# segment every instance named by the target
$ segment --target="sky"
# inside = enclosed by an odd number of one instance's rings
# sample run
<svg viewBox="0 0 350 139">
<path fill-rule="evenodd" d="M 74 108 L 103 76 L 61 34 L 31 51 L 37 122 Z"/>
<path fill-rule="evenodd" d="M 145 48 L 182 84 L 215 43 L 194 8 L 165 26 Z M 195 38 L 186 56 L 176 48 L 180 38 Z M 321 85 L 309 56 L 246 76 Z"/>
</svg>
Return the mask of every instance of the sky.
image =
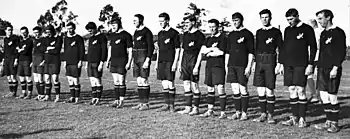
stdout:
<svg viewBox="0 0 350 139">
<path fill-rule="evenodd" d="M 231 19 L 231 15 L 235 12 L 241 12 L 244 17 L 244 26 L 254 33 L 261 25 L 258 12 L 266 8 L 272 10 L 272 22 L 273 26 L 280 26 L 282 30 L 288 25 L 284 15 L 289 8 L 296 8 L 299 12 L 301 20 L 305 22 L 309 19 L 315 18 L 315 13 L 322 9 L 328 9 L 332 10 L 335 16 L 334 23 L 345 31 L 348 36 L 350 35 L 350 0 L 334 0 L 334 3 L 330 0 L 83 0 L 67 0 L 68 4 L 68 9 L 79 16 L 78 19 L 77 34 L 83 34 L 87 33 L 84 28 L 87 22 L 92 21 L 101 24 L 98 20 L 100 10 L 107 4 L 111 4 L 114 8 L 114 10 L 118 12 L 122 18 L 124 29 L 131 33 L 134 31 L 133 20 L 133 15 L 139 13 L 145 15 L 145 25 L 150 28 L 154 35 L 160 30 L 158 19 L 158 15 L 162 12 L 167 12 L 171 18 L 170 22 L 171 26 L 175 27 L 177 23 L 181 22 L 184 13 L 190 2 L 196 3 L 198 7 L 207 9 L 209 12 L 207 19 L 215 18 L 220 20 L 227 16 L 230 21 Z M 29 28 L 36 26 L 36 22 L 40 15 L 45 13 L 49 9 L 55 5 L 59 0 L 0 0 L 0 18 L 10 21 L 17 29 L 23 26 L 27 26 Z M 348 44 L 350 44 L 350 37 L 347 37 L 348 39 Z"/>
</svg>

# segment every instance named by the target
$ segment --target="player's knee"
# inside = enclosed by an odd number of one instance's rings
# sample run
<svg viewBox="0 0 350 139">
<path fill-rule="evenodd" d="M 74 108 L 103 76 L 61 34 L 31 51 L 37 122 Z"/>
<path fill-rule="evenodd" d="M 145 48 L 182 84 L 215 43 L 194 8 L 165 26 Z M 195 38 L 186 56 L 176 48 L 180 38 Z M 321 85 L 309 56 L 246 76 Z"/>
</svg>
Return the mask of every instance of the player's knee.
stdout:
<svg viewBox="0 0 350 139">
<path fill-rule="evenodd" d="M 288 89 L 289 92 L 291 93 L 296 91 L 296 86 L 289 86 Z"/>
<path fill-rule="evenodd" d="M 298 98 L 301 99 L 306 99 L 306 97 L 305 88 L 303 87 L 299 87 L 298 85 L 297 90 Z"/>
<path fill-rule="evenodd" d="M 168 88 L 168 82 L 165 80 L 164 80 L 160 83 L 162 83 L 162 87 L 164 88 Z"/>
<path fill-rule="evenodd" d="M 224 85 L 218 85 L 217 88 L 219 96 L 220 95 L 225 94 L 225 90 Z"/>
<path fill-rule="evenodd" d="M 257 87 L 257 91 L 259 96 L 265 96 L 266 92 L 266 91 L 265 87 Z"/>
<path fill-rule="evenodd" d="M 266 88 L 266 96 L 269 97 L 275 96 L 274 95 L 274 91 L 275 90 Z"/>
<path fill-rule="evenodd" d="M 338 98 L 336 94 L 329 94 L 329 99 L 331 104 L 333 105 L 338 104 Z"/>
<path fill-rule="evenodd" d="M 169 89 L 171 89 L 175 88 L 174 82 L 170 81 L 168 81 L 168 85 Z"/>
<path fill-rule="evenodd" d="M 323 103 L 327 104 L 330 103 L 330 100 L 328 92 L 324 91 L 320 91 L 320 97 Z"/>
<path fill-rule="evenodd" d="M 190 81 L 183 81 L 184 88 L 185 92 L 187 92 L 191 91 L 191 85 Z"/>
<path fill-rule="evenodd" d="M 200 92 L 199 89 L 198 84 L 195 82 L 191 82 L 191 89 L 193 93 L 199 93 Z"/>
<path fill-rule="evenodd" d="M 33 81 L 32 80 L 32 78 L 30 77 L 26 77 L 26 81 L 29 82 Z"/>
<path fill-rule="evenodd" d="M 239 85 L 239 92 L 243 95 L 247 95 L 248 94 L 247 87 L 242 85 Z"/>
<path fill-rule="evenodd" d="M 215 87 L 208 86 L 207 89 L 208 92 L 215 92 Z"/>
</svg>

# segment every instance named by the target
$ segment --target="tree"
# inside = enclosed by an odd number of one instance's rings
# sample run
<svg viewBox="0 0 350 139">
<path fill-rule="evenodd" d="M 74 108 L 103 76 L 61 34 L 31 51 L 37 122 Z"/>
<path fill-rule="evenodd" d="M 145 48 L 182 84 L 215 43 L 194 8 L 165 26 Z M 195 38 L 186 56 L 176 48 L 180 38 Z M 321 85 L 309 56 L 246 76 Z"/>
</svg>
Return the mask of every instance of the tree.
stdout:
<svg viewBox="0 0 350 139">
<path fill-rule="evenodd" d="M 223 19 L 220 23 L 219 31 L 225 33 L 225 34 L 229 32 L 228 31 L 227 28 L 230 27 L 231 27 L 231 25 L 229 21 L 228 22 L 227 17 L 223 18 Z"/>
<path fill-rule="evenodd" d="M 72 22 L 76 24 L 78 24 L 77 19 L 78 15 L 76 15 L 71 11 L 68 10 L 68 3 L 65 1 L 67 0 L 60 0 L 60 1 L 56 3 L 57 4 L 50 9 L 49 10 L 48 9 L 44 15 L 40 15 L 39 19 L 37 21 L 38 26 L 43 27 L 50 25 L 54 26 L 57 31 L 59 31 L 59 33 L 61 33 L 65 32 L 65 26 L 68 22 Z"/>
<path fill-rule="evenodd" d="M 114 19 L 121 19 L 121 17 L 120 17 L 118 12 L 115 12 L 113 6 L 111 4 L 107 4 L 100 12 L 99 19 L 99 21 L 103 22 L 103 25 L 106 30 L 107 28 L 107 31 L 109 31 L 110 21 L 112 21 Z"/>
<path fill-rule="evenodd" d="M 190 17 L 188 16 L 192 16 L 196 17 L 197 21 L 196 27 L 199 28 L 201 27 L 203 22 L 205 22 L 205 20 L 201 19 L 206 16 L 209 11 L 203 8 L 199 8 L 196 4 L 192 3 L 190 3 L 188 7 L 186 12 L 184 14 L 185 18 Z M 180 22 L 182 23 L 177 24 L 176 28 L 180 29 L 183 33 L 184 27 L 184 21 Z"/>
</svg>

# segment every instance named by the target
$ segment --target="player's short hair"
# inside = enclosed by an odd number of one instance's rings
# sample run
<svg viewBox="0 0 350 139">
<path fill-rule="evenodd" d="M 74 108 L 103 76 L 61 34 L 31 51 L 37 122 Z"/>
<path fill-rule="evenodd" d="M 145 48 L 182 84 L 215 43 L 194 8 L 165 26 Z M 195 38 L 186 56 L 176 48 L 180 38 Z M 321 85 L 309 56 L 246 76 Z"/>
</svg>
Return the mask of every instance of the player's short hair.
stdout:
<svg viewBox="0 0 350 139">
<path fill-rule="evenodd" d="M 97 30 L 99 31 L 103 31 L 101 30 L 105 28 L 104 27 L 103 25 L 99 25 L 101 26 L 98 26 Z"/>
<path fill-rule="evenodd" d="M 323 16 L 327 18 L 328 17 L 330 17 L 331 22 L 334 17 L 334 15 L 332 11 L 328 9 L 324 9 L 319 11 L 316 13 L 316 16 L 320 14 L 321 14 L 325 15 Z"/>
<path fill-rule="evenodd" d="M 220 22 L 216 19 L 211 19 L 207 22 L 210 23 L 214 23 L 218 28 L 220 24 Z"/>
<path fill-rule="evenodd" d="M 135 14 L 134 17 L 137 17 L 139 20 L 140 24 L 143 24 L 144 22 L 144 16 L 141 14 Z"/>
<path fill-rule="evenodd" d="M 184 22 L 185 20 L 189 20 L 191 22 L 196 22 L 197 20 L 195 16 L 193 15 L 189 15 L 191 16 L 187 16 L 183 18 Z"/>
<path fill-rule="evenodd" d="M 53 33 L 55 33 L 55 28 L 51 25 L 47 25 L 45 28 L 45 30 L 49 30 Z"/>
<path fill-rule="evenodd" d="M 93 29 L 97 29 L 97 25 L 93 22 L 88 22 L 86 26 L 85 27 L 86 30 Z"/>
<path fill-rule="evenodd" d="M 12 30 L 13 28 L 13 27 L 11 23 L 7 23 L 6 25 L 5 23 L 5 29 L 9 28 L 9 26 Z"/>
<path fill-rule="evenodd" d="M 24 26 L 19 29 L 21 30 L 26 30 L 24 31 L 29 32 L 28 28 L 25 26 Z"/>
<path fill-rule="evenodd" d="M 299 14 L 298 10 L 294 8 L 290 8 L 289 11 L 288 9 L 285 15 L 285 17 L 291 17 L 291 16 L 295 17 L 299 16 Z"/>
<path fill-rule="evenodd" d="M 122 25 L 121 19 L 117 18 L 113 19 L 112 19 L 110 23 L 113 24 L 118 24 L 118 28 L 123 28 Z"/>
<path fill-rule="evenodd" d="M 163 17 L 165 20 L 169 21 L 170 19 L 170 18 L 169 14 L 168 14 L 164 12 L 160 14 L 159 13 L 159 17 Z"/>
<path fill-rule="evenodd" d="M 35 27 L 31 30 L 35 31 L 33 30 L 39 30 L 37 31 L 42 32 L 42 28 L 38 26 Z"/>
<path fill-rule="evenodd" d="M 269 14 L 270 17 L 272 17 L 272 14 L 270 10 L 268 9 L 264 9 L 259 12 L 260 17 L 262 14 Z"/>
<path fill-rule="evenodd" d="M 241 20 L 242 23 L 244 19 L 242 14 L 238 12 L 237 12 L 233 14 L 232 15 L 232 19 L 236 19 L 237 18 Z"/>
<path fill-rule="evenodd" d="M 72 26 L 73 29 L 76 29 L 76 26 L 73 22 L 69 22 L 69 24 L 68 22 L 66 26 Z"/>
</svg>

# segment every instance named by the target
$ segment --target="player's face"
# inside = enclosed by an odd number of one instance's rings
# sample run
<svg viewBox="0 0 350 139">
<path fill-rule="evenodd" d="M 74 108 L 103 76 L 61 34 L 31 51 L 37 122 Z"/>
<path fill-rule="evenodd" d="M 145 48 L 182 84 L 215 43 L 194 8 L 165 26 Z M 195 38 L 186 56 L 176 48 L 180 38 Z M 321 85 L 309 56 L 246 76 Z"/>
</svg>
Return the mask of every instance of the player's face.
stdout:
<svg viewBox="0 0 350 139">
<path fill-rule="evenodd" d="M 321 13 L 317 15 L 317 19 L 322 28 L 326 28 L 328 24 L 329 19 L 330 20 L 329 16 L 328 18 L 325 17 L 323 13 Z"/>
<path fill-rule="evenodd" d="M 287 22 L 288 22 L 290 26 L 296 26 L 297 23 L 299 19 L 298 16 L 294 17 L 295 16 L 290 16 L 288 17 L 287 18 Z"/>
<path fill-rule="evenodd" d="M 97 29 L 88 29 L 87 31 L 92 35 L 97 33 Z"/>
<path fill-rule="evenodd" d="M 112 33 L 113 32 L 117 32 L 119 28 L 117 23 L 115 23 L 111 24 Z"/>
<path fill-rule="evenodd" d="M 185 31 L 189 31 L 193 28 L 194 24 L 194 22 L 191 22 L 191 21 L 187 19 L 187 20 L 184 21 L 184 29 Z"/>
<path fill-rule="evenodd" d="M 133 22 L 136 28 L 140 27 L 141 25 L 140 21 L 138 17 L 134 17 Z"/>
<path fill-rule="evenodd" d="M 235 28 L 240 28 L 242 24 L 242 23 L 241 19 L 237 18 L 235 18 L 231 21 L 233 21 L 233 24 Z"/>
<path fill-rule="evenodd" d="M 13 28 L 11 27 L 7 27 L 5 31 L 6 35 L 9 36 L 13 34 Z"/>
<path fill-rule="evenodd" d="M 53 32 L 49 30 L 46 30 L 45 32 L 46 36 L 51 37 L 53 36 Z"/>
<path fill-rule="evenodd" d="M 163 29 L 167 27 L 168 25 L 168 21 L 164 19 L 166 18 L 163 17 L 159 17 L 159 22 L 162 29 L 163 27 Z"/>
<path fill-rule="evenodd" d="M 20 30 L 21 37 L 26 38 L 28 37 L 28 31 L 24 29 L 22 30 Z"/>
<path fill-rule="evenodd" d="M 213 35 L 214 35 L 218 33 L 218 26 L 214 23 L 209 23 L 209 28 L 212 36 Z"/>
<path fill-rule="evenodd" d="M 260 19 L 264 27 L 265 26 L 269 26 L 271 21 L 271 18 L 269 14 L 262 14 L 261 16 L 260 14 Z"/>
<path fill-rule="evenodd" d="M 75 28 L 74 30 L 73 26 L 67 26 L 66 28 L 67 30 L 70 35 L 74 35 L 75 33 Z"/>
<path fill-rule="evenodd" d="M 39 38 L 40 36 L 40 32 L 37 30 L 33 30 L 33 34 L 35 38 Z"/>
</svg>

